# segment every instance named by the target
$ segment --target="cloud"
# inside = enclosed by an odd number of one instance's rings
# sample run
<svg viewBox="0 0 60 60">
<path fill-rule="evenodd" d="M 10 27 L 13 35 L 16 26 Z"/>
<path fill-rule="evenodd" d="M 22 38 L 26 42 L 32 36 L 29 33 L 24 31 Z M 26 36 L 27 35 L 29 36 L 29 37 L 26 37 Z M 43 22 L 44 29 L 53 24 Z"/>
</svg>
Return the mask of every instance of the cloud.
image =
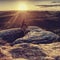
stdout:
<svg viewBox="0 0 60 60">
<path fill-rule="evenodd" d="M 60 3 L 60 0 L 53 0 L 52 3 Z"/>
<path fill-rule="evenodd" d="M 41 7 L 39 6 L 46 7 L 55 7 L 60 6 L 60 4 L 56 4 L 52 5 L 35 5 L 37 6 Z"/>
</svg>

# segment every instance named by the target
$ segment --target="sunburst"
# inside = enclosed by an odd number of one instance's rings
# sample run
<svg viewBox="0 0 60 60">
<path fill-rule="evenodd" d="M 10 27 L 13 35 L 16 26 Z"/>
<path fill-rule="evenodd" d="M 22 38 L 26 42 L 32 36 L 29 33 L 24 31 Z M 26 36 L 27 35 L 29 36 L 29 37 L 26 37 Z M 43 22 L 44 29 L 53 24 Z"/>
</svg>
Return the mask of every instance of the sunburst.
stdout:
<svg viewBox="0 0 60 60">
<path fill-rule="evenodd" d="M 18 10 L 25 11 L 23 10 L 28 10 L 28 5 L 26 4 L 21 3 L 18 8 Z"/>
</svg>

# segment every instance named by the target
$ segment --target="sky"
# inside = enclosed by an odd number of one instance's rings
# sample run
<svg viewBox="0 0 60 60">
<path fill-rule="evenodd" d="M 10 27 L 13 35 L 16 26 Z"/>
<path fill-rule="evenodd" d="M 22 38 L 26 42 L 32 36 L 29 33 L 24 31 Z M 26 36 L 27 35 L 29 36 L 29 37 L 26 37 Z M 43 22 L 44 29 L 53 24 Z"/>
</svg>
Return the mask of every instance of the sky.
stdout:
<svg viewBox="0 0 60 60">
<path fill-rule="evenodd" d="M 28 6 L 24 8 L 26 10 L 40 10 L 38 11 L 43 10 L 54 10 L 52 11 L 56 10 L 54 11 L 59 10 L 60 12 L 60 0 L 0 0 L 0 11 L 4 11 L 7 10 L 5 11 L 12 10 L 18 10 L 24 9 L 22 8 L 20 7 L 25 7 L 21 5 L 25 5 Z M 46 5 L 47 5 L 47 6 L 46 7 Z M 57 6 L 56 7 L 56 5 L 57 5 Z"/>
</svg>

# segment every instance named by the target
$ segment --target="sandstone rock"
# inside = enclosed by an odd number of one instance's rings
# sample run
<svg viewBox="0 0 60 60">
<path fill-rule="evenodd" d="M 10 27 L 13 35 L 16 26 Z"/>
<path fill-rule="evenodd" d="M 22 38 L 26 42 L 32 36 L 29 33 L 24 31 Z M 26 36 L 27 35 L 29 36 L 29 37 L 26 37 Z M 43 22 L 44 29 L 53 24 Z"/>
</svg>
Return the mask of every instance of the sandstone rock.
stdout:
<svg viewBox="0 0 60 60">
<path fill-rule="evenodd" d="M 13 44 L 26 43 L 33 43 L 37 44 L 41 43 L 45 44 L 46 42 L 48 44 L 49 43 L 57 41 L 59 38 L 60 37 L 56 34 L 52 32 L 44 30 L 40 28 L 36 27 L 37 28 L 33 27 L 29 27 L 31 28 L 29 30 L 31 31 L 27 33 L 24 37 L 16 39 L 13 43 Z"/>
<path fill-rule="evenodd" d="M 11 28 L 13 29 L 9 29 L 0 31 L 0 38 L 1 38 L 6 41 L 8 42 L 12 42 L 11 43 L 16 39 L 21 37 L 24 36 L 24 32 L 19 28 Z"/>
<path fill-rule="evenodd" d="M 10 52 L 13 58 L 25 58 L 29 60 L 38 60 L 43 58 L 46 57 L 46 54 L 37 46 L 36 45 L 27 43 L 22 43 L 24 44 L 20 44 L 16 46 L 13 46 L 13 48 L 11 48 L 9 52 Z"/>
</svg>

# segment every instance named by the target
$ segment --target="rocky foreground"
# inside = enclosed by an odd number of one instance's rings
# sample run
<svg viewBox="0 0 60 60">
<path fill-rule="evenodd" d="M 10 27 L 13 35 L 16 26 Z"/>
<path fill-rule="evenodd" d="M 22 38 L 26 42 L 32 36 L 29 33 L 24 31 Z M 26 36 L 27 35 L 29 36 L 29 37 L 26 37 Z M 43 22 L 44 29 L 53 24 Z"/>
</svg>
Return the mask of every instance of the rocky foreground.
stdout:
<svg viewBox="0 0 60 60">
<path fill-rule="evenodd" d="M 60 39 L 59 41 L 60 37 L 60 36 L 52 32 L 44 30 L 36 26 L 30 26 L 26 29 L 26 32 L 25 36 L 23 32 L 20 28 L 16 28 L 4 30 L 0 31 L 0 60 L 60 60 Z"/>
</svg>

